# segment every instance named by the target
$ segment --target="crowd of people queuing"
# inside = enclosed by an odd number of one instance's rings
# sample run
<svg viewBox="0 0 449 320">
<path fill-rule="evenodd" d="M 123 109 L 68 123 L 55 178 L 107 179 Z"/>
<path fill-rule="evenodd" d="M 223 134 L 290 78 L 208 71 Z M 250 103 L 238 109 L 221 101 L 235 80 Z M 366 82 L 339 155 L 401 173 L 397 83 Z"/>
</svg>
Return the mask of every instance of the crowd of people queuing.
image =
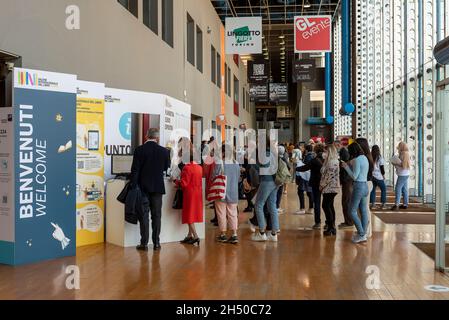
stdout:
<svg viewBox="0 0 449 320">
<path fill-rule="evenodd" d="M 313 230 L 323 230 L 323 236 L 335 236 L 338 229 L 356 229 L 352 241 L 356 243 L 365 242 L 371 236 L 370 209 L 386 209 L 385 161 L 378 145 L 370 147 L 367 139 L 359 138 L 346 147 L 338 141 L 329 144 L 317 143 L 312 139 L 307 143 L 276 145 L 277 155 L 272 154 L 267 143 L 267 158 L 277 156 L 279 161 L 283 161 L 292 173 L 292 182 L 296 183 L 300 209 L 294 214 L 314 214 Z M 277 185 L 276 180 L 276 173 L 265 175 L 260 174 L 260 169 L 267 165 L 248 163 L 248 147 L 245 154 L 245 163 L 240 166 L 236 163 L 223 167 L 217 166 L 212 175 L 206 175 L 207 181 L 211 182 L 223 170 L 228 179 L 226 193 L 231 195 L 224 200 L 216 201 L 214 205 L 220 233 L 216 240 L 223 242 L 238 243 L 237 234 L 238 196 L 241 185 L 248 205 L 243 212 L 254 212 L 254 216 L 249 221 L 253 241 L 277 241 L 280 230 L 279 217 L 284 211 L 281 207 L 281 202 L 288 183 Z M 407 209 L 408 203 L 408 181 L 410 161 L 407 145 L 402 142 L 398 145 L 398 154 L 391 159 L 398 177 L 396 185 L 396 201 L 391 210 Z M 336 227 L 335 198 L 341 192 L 341 205 L 344 221 Z M 376 190 L 378 186 L 381 191 L 380 204 L 376 207 Z M 233 234 L 228 238 L 226 234 L 228 225 Z M 224 155 L 228 163 L 232 158 L 232 154 Z M 323 211 L 325 218 L 324 229 L 321 219 Z M 306 211 L 306 194 L 308 199 L 308 206 Z M 399 204 L 403 195 L 403 205 Z M 228 146 L 231 151 L 233 146 Z"/>
<path fill-rule="evenodd" d="M 254 212 L 248 222 L 252 233 L 250 240 L 260 242 L 268 241 L 277 242 L 281 230 L 279 215 L 283 213 L 281 202 L 289 184 L 296 183 L 299 205 L 299 210 L 294 214 L 314 214 L 314 223 L 311 229 L 322 230 L 325 237 L 334 237 L 339 229 L 356 229 L 352 239 L 354 243 L 366 242 L 371 236 L 370 210 L 376 207 L 376 188 L 380 187 L 381 195 L 378 209 L 386 209 L 385 160 L 378 145 L 370 147 L 367 139 L 358 138 L 346 147 L 338 141 L 326 144 L 312 140 L 306 143 L 280 145 L 274 141 L 267 139 L 264 150 L 259 150 L 255 142 L 249 140 L 249 145 L 240 150 L 235 150 L 232 143 L 224 143 L 220 146 L 213 137 L 207 142 L 203 142 L 199 151 L 194 148 L 189 138 L 181 138 L 178 143 L 177 161 L 172 161 L 171 176 L 175 186 L 181 193 L 182 223 L 188 225 L 188 233 L 182 244 L 199 245 L 200 241 L 194 224 L 204 222 L 204 212 L 203 193 L 216 216 L 210 221 L 218 227 L 216 241 L 223 243 L 238 244 L 239 212 L 239 201 L 246 199 L 247 206 L 242 212 Z M 397 148 L 398 153 L 391 158 L 390 162 L 396 169 L 397 178 L 395 193 L 395 203 L 391 210 L 407 209 L 408 205 L 408 179 L 410 172 L 410 158 L 407 145 L 402 141 Z M 335 198 L 341 193 L 341 205 L 344 221 L 337 226 Z M 324 227 L 321 223 L 322 211 L 325 217 Z M 188 159 L 183 154 L 187 149 L 190 155 Z M 203 179 L 205 179 L 205 192 L 203 192 Z M 147 230 L 145 238 L 149 238 Z M 201 153 L 199 159 L 196 153 Z M 306 194 L 308 201 L 306 209 Z"/>
</svg>

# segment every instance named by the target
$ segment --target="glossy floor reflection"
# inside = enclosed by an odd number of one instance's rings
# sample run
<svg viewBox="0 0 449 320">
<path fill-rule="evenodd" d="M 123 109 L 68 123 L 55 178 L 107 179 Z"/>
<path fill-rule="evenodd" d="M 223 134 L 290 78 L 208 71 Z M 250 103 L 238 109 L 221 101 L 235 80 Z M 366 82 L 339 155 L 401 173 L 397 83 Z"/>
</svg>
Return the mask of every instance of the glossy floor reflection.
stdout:
<svg viewBox="0 0 449 320">
<path fill-rule="evenodd" d="M 248 215 L 241 214 L 240 244 L 236 246 L 214 243 L 216 229 L 208 223 L 206 241 L 202 242 L 200 248 L 175 244 L 164 245 L 160 253 L 141 253 L 132 248 L 124 249 L 110 245 L 98 245 L 80 248 L 76 258 L 63 259 L 15 268 L 0 265 L 0 299 L 449 299 L 449 293 L 432 293 L 424 289 L 425 285 L 436 284 L 449 286 L 449 281 L 446 276 L 434 270 L 434 262 L 411 243 L 414 242 L 434 242 L 434 225 L 387 225 L 373 215 L 373 237 L 367 244 L 355 245 L 350 242 L 352 231 L 339 231 L 336 238 L 324 238 L 320 232 L 300 229 L 312 225 L 312 215 L 300 216 L 290 214 L 298 209 L 296 190 L 292 184 L 289 188 L 289 195 L 284 197 L 283 204 L 286 214 L 281 215 L 281 233 L 278 243 L 255 243 L 250 241 L 250 231 L 246 223 Z M 79 266 L 81 275 L 80 290 L 66 290 L 66 267 L 75 264 Z M 371 289 L 367 283 L 368 277 L 367 270 L 368 266 L 375 266 L 380 273 L 380 289 Z M 338 222 L 341 222 L 341 208 L 337 205 Z"/>
</svg>

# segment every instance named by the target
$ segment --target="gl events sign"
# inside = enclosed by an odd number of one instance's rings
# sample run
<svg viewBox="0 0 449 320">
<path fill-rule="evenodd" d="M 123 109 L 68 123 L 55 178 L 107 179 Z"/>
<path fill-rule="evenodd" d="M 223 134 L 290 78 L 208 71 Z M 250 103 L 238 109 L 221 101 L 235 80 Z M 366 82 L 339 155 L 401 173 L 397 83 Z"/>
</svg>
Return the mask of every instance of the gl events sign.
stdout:
<svg viewBox="0 0 449 320">
<path fill-rule="evenodd" d="M 318 16 L 317 14 L 313 16 L 296 16 L 294 20 L 295 36 L 295 53 L 325 52 L 332 52 L 332 17 L 329 15 Z"/>
<path fill-rule="evenodd" d="M 262 38 L 263 34 L 262 29 L 262 17 L 243 17 L 241 18 L 226 18 L 225 25 L 226 23 L 225 41 L 226 54 L 262 54 Z"/>
</svg>

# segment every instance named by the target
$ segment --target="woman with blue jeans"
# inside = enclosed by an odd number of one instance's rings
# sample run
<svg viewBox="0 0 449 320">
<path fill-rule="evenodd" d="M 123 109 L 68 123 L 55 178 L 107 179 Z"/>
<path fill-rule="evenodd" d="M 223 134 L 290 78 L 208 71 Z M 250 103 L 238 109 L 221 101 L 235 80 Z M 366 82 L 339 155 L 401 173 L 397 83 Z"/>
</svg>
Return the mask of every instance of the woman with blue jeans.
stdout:
<svg viewBox="0 0 449 320">
<path fill-rule="evenodd" d="M 352 240 L 354 243 L 367 242 L 367 234 L 369 223 L 368 209 L 367 202 L 367 197 L 369 193 L 367 182 L 369 167 L 369 163 L 368 159 L 364 154 L 364 152 L 358 143 L 355 142 L 348 147 L 348 150 L 352 159 L 352 168 L 347 164 L 343 162 L 342 166 L 353 180 L 353 189 L 350 208 L 351 215 L 358 233 L 353 236 Z M 361 215 L 361 219 L 359 218 L 357 210 L 360 209 Z"/>
<path fill-rule="evenodd" d="M 266 156 L 270 160 L 265 164 L 260 164 L 259 180 L 260 182 L 255 202 L 255 210 L 259 226 L 259 232 L 254 233 L 251 238 L 252 241 L 263 242 L 267 241 L 278 242 L 277 232 L 280 230 L 279 223 L 279 219 L 276 205 L 279 186 L 277 186 L 275 182 L 276 169 L 275 160 L 276 162 L 275 156 L 268 150 Z M 266 233 L 267 223 L 264 212 L 264 205 L 267 204 L 271 219 L 272 229 L 268 236 Z M 284 161 L 279 158 L 278 161 Z"/>
<path fill-rule="evenodd" d="M 371 153 L 373 158 L 374 164 L 373 175 L 372 179 L 373 185 L 373 189 L 370 196 L 370 208 L 373 209 L 375 205 L 376 201 L 376 190 L 378 186 L 381 191 L 381 205 L 378 209 L 384 209 L 386 202 L 386 187 L 384 175 L 385 175 L 385 168 L 384 170 L 385 160 L 381 155 L 379 146 L 373 145 Z"/>
<path fill-rule="evenodd" d="M 395 211 L 399 209 L 407 209 L 409 202 L 408 185 L 408 181 L 410 173 L 410 159 L 409 150 L 407 144 L 403 142 L 400 142 L 397 148 L 399 153 L 399 157 L 395 156 L 391 162 L 395 167 L 398 178 L 396 182 L 395 196 L 395 205 L 391 208 Z M 400 201 L 403 194 L 403 205 L 400 205 Z"/>
</svg>

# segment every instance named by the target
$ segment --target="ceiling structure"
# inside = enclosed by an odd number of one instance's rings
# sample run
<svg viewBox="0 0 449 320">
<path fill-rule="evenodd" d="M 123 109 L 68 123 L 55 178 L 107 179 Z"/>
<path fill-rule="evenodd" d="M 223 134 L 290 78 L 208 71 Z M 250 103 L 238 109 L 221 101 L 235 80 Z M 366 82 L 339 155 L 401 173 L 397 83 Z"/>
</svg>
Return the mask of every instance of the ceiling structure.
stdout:
<svg viewBox="0 0 449 320">
<path fill-rule="evenodd" d="M 263 44 L 264 50 L 262 55 L 252 55 L 242 56 L 243 61 L 265 59 L 269 61 L 271 69 L 272 82 L 289 82 L 291 77 L 290 72 L 291 68 L 291 64 L 294 59 L 294 32 L 293 21 L 295 16 L 304 15 L 335 15 L 340 5 L 340 0 L 211 0 L 211 1 L 224 25 L 226 17 L 262 16 L 263 22 L 263 31 L 264 35 Z"/>
</svg>

